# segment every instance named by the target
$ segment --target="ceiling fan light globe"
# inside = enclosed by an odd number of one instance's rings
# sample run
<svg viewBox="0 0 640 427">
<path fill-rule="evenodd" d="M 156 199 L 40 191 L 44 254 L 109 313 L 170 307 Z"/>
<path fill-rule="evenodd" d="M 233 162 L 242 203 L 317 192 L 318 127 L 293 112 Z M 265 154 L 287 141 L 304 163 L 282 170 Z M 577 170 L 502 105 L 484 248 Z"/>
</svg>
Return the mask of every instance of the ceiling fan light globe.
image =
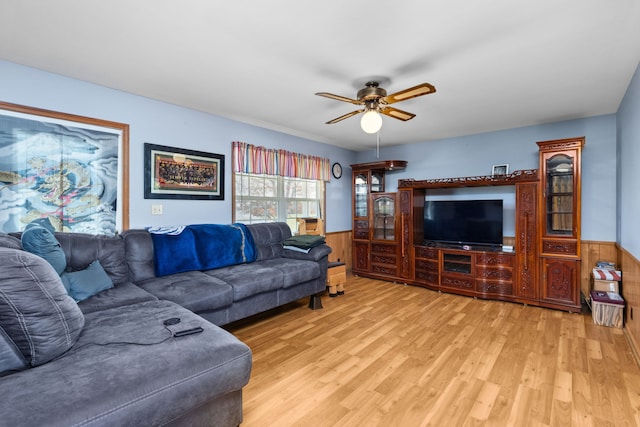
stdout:
<svg viewBox="0 0 640 427">
<path fill-rule="evenodd" d="M 375 111 L 368 111 L 361 117 L 361 127 L 364 132 L 371 134 L 377 133 L 381 129 L 382 123 L 382 117 Z"/>
</svg>

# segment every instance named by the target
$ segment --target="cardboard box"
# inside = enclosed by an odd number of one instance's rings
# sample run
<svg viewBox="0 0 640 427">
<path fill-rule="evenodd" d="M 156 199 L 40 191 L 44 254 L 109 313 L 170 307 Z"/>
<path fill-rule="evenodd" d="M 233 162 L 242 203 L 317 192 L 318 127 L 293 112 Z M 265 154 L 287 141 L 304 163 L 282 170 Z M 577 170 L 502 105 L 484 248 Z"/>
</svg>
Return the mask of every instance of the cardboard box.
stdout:
<svg viewBox="0 0 640 427">
<path fill-rule="evenodd" d="M 621 296 L 614 292 L 608 292 L 591 290 L 591 305 L 593 321 L 597 325 L 601 325 L 610 327 L 623 328 L 623 312 L 625 304 Z"/>
<path fill-rule="evenodd" d="M 619 294 L 619 282 L 615 281 L 599 280 L 593 279 L 592 289 L 596 291 L 610 292 L 614 292 Z"/>
<path fill-rule="evenodd" d="M 621 279 L 621 275 L 620 271 L 603 269 L 593 268 L 591 276 L 591 288 L 596 291 L 610 292 L 614 292 L 619 294 L 619 282 Z"/>
</svg>

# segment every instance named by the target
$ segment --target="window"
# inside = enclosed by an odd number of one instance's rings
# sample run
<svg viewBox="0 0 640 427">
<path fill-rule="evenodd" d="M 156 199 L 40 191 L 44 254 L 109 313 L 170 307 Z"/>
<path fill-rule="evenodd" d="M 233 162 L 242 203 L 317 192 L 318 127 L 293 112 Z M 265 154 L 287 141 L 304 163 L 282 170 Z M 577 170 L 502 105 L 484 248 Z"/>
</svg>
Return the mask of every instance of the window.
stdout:
<svg viewBox="0 0 640 427">
<path fill-rule="evenodd" d="M 294 232 L 298 229 L 297 218 L 321 218 L 324 210 L 324 181 L 320 180 L 304 179 L 270 175 L 234 173 L 234 204 L 233 221 L 248 224 L 266 222 L 286 222 Z"/>
</svg>

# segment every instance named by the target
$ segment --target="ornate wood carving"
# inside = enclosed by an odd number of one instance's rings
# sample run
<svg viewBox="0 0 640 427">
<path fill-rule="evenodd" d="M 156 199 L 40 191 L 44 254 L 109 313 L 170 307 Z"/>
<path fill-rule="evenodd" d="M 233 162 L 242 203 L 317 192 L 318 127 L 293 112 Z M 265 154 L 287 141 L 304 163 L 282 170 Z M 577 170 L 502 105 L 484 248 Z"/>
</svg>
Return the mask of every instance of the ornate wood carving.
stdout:
<svg viewBox="0 0 640 427">
<path fill-rule="evenodd" d="M 511 283 L 491 282 L 477 281 L 477 292 L 505 295 L 512 295 L 512 287 Z"/>
<path fill-rule="evenodd" d="M 476 269 L 476 278 L 499 280 L 512 280 L 512 272 L 510 269 L 492 268 L 484 268 L 480 267 Z"/>
<path fill-rule="evenodd" d="M 440 178 L 423 180 L 403 179 L 398 181 L 398 188 L 436 188 L 459 187 L 484 186 L 507 185 L 513 185 L 519 182 L 529 182 L 538 180 L 538 169 L 532 169 L 530 170 L 519 170 L 507 175 L 485 176 L 458 177 L 448 178 Z"/>
<path fill-rule="evenodd" d="M 573 291 L 575 268 L 572 268 L 573 263 L 570 265 L 565 262 L 550 262 L 547 267 L 547 293 L 546 297 L 549 299 L 556 300 L 572 301 L 573 297 Z"/>
<path fill-rule="evenodd" d="M 366 244 L 359 243 L 355 243 L 354 246 L 355 250 L 353 264 L 354 262 L 353 268 L 357 270 L 364 271 L 368 270 L 369 262 L 369 245 L 365 243 Z"/>
<path fill-rule="evenodd" d="M 433 248 L 421 246 L 415 248 L 415 256 L 418 258 L 438 259 L 438 250 L 434 248 Z"/>
<path fill-rule="evenodd" d="M 572 254 L 572 255 L 577 253 L 577 243 L 574 241 L 559 241 L 543 240 L 543 248 L 542 253 L 568 254 Z"/>
<path fill-rule="evenodd" d="M 496 253 L 488 252 L 478 253 L 476 257 L 476 264 L 487 265 L 497 265 L 512 266 L 514 256 L 512 255 Z"/>
<path fill-rule="evenodd" d="M 388 275 L 393 277 L 396 273 L 396 269 L 392 267 L 389 267 L 377 265 L 372 265 L 371 271 L 374 273 Z"/>
<path fill-rule="evenodd" d="M 371 245 L 371 249 L 372 253 L 379 254 L 396 254 L 396 245 L 384 244 L 378 244 L 374 243 Z"/>
<path fill-rule="evenodd" d="M 441 279 L 441 286 L 459 288 L 473 290 L 474 286 L 474 279 L 459 278 L 447 276 L 443 275 Z"/>
<path fill-rule="evenodd" d="M 412 208 L 411 203 L 412 191 L 400 190 L 399 193 L 401 238 L 400 245 L 400 268 L 402 277 L 409 278 L 412 276 L 412 272 L 411 268 L 412 264 L 409 254 L 410 254 L 410 246 L 412 241 L 411 236 L 411 220 Z"/>
<path fill-rule="evenodd" d="M 438 266 L 437 261 L 431 260 L 416 259 L 415 263 L 416 269 L 416 270 L 420 269 L 421 270 L 436 272 L 436 274 L 438 270 Z"/>
<path fill-rule="evenodd" d="M 396 259 L 396 257 L 392 255 L 384 255 L 380 254 L 372 253 L 371 257 L 371 261 L 372 263 L 385 264 L 395 265 Z"/>
</svg>

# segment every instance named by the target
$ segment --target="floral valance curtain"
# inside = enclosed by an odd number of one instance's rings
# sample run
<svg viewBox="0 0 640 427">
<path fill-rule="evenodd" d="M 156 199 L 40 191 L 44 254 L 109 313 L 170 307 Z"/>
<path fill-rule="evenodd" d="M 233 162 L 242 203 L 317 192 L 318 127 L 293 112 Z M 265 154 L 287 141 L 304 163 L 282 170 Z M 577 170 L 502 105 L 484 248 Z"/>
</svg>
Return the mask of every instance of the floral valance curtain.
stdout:
<svg viewBox="0 0 640 427">
<path fill-rule="evenodd" d="M 330 160 L 325 158 L 296 153 L 281 149 L 271 149 L 242 142 L 234 141 L 232 147 L 234 172 L 257 174 L 275 175 L 307 179 L 311 179 L 329 181 L 331 176 L 330 171 Z"/>
</svg>

